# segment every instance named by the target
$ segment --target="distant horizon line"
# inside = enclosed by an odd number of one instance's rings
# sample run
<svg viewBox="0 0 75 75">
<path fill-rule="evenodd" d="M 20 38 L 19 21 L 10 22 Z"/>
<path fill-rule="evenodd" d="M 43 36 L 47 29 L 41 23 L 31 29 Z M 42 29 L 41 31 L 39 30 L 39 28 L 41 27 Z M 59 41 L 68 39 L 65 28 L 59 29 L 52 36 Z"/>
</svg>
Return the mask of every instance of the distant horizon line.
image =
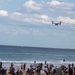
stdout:
<svg viewBox="0 0 75 75">
<path fill-rule="evenodd" d="M 1 45 L 0 43 L 0 46 L 4 46 L 15 47 L 25 47 L 29 48 L 27 47 L 34 48 L 42 48 L 53 49 L 66 49 L 70 50 L 71 48 L 57 48 L 53 47 L 55 48 L 51 47 L 44 47 L 32 46 L 27 46 L 15 45 Z M 75 49 L 73 49 L 71 50 L 75 50 Z"/>
</svg>

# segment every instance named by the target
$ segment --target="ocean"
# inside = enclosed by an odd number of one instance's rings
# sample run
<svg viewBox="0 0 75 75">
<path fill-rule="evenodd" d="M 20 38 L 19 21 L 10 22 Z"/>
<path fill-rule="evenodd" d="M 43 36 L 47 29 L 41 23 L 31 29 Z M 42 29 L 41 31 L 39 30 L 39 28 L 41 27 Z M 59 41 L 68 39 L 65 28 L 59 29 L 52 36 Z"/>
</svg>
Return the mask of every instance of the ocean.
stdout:
<svg viewBox="0 0 75 75">
<path fill-rule="evenodd" d="M 11 63 L 11 62 L 19 64 L 17 63 L 33 63 L 35 61 L 38 63 L 44 63 L 46 61 L 49 63 L 58 64 L 56 65 L 61 64 L 62 64 L 64 59 L 67 65 L 67 63 L 74 63 L 75 65 L 75 50 L 73 49 L 66 49 L 52 48 L 45 48 L 35 47 L 31 47 L 17 46 L 8 46 L 0 45 L 0 61 L 4 63 Z"/>
</svg>

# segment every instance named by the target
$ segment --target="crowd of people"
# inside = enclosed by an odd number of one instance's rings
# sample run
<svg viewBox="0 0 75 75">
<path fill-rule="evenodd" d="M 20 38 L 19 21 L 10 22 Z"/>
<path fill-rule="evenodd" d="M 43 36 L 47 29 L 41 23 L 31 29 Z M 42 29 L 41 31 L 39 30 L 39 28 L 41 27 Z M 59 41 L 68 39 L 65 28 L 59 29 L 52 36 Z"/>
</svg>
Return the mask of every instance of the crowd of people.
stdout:
<svg viewBox="0 0 75 75">
<path fill-rule="evenodd" d="M 30 64 L 30 67 L 26 69 L 26 64 L 25 63 L 21 63 L 20 69 L 19 67 L 17 70 L 18 71 L 15 71 L 15 67 L 13 63 L 12 62 L 10 68 L 9 66 L 9 70 L 8 73 L 6 68 L 2 66 L 2 62 L 0 62 L 0 75 L 75 75 L 75 68 L 73 62 L 72 64 L 68 64 L 67 68 L 65 65 L 61 65 L 60 67 L 55 66 L 52 64 L 47 63 L 45 62 L 44 64 L 40 63 L 36 63 L 36 61 L 34 61 L 34 64 Z"/>
</svg>

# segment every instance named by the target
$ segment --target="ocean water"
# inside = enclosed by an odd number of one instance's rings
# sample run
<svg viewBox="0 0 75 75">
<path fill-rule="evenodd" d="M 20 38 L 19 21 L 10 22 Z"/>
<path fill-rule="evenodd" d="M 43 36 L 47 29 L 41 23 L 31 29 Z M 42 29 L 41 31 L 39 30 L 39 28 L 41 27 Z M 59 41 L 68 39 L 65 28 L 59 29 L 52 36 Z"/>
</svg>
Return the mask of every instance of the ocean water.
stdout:
<svg viewBox="0 0 75 75">
<path fill-rule="evenodd" d="M 64 49 L 50 48 L 45 48 L 31 47 L 16 46 L 6 46 L 0 45 L 0 61 L 5 62 L 3 63 L 8 63 L 12 62 L 17 63 L 33 63 L 35 60 L 38 64 L 39 62 L 44 63 L 46 60 L 48 63 L 59 64 L 63 63 L 63 59 L 65 59 L 65 62 L 68 63 L 74 63 L 75 65 L 75 50 L 73 49 Z"/>
</svg>

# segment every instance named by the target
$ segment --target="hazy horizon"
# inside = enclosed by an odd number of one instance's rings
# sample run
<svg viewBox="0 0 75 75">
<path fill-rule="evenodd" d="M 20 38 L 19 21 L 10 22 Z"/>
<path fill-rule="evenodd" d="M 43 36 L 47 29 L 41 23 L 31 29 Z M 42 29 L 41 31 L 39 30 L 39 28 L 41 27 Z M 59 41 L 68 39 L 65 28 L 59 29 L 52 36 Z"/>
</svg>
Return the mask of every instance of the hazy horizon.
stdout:
<svg viewBox="0 0 75 75">
<path fill-rule="evenodd" d="M 63 49 L 74 50 L 75 50 L 74 48 L 56 48 L 52 47 L 54 48 L 50 47 L 46 47 L 34 46 L 26 46 L 14 45 L 0 45 L 0 46 L 13 47 L 20 47 L 33 48 L 37 48 L 50 49 L 61 49 L 59 50 Z"/>
</svg>

